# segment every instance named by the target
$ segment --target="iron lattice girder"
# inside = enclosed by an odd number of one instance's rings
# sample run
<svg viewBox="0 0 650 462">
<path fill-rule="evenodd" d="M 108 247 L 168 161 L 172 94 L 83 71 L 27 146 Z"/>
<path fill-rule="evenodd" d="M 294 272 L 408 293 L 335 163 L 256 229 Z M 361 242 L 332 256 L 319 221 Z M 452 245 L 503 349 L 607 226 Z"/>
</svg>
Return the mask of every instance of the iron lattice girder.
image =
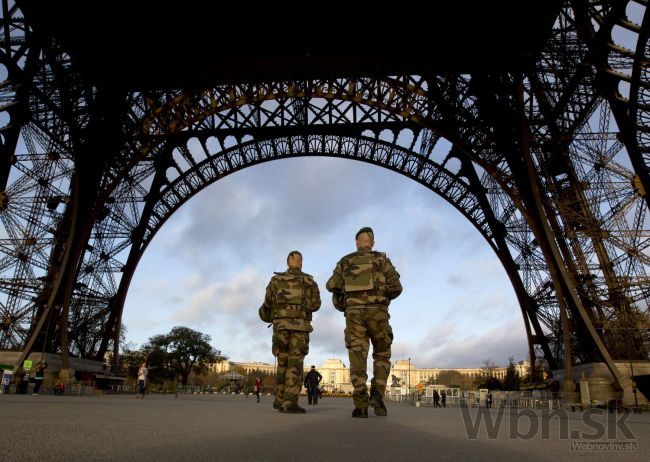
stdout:
<svg viewBox="0 0 650 462">
<path fill-rule="evenodd" d="M 452 168 L 458 153 L 448 151 L 437 161 L 436 141 L 441 134 L 452 140 L 457 149 L 473 157 L 493 214 L 492 231 L 504 234 L 514 252 L 527 288 L 540 303 L 538 314 L 553 334 L 557 332 L 557 309 L 545 287 L 549 273 L 521 209 L 511 200 L 520 196 L 516 172 L 510 171 L 509 157 L 517 154 L 499 149 L 494 142 L 494 125 L 482 119 L 472 77 L 449 74 L 426 78 L 406 75 L 383 79 L 357 78 L 217 86 L 205 92 L 154 91 L 128 94 L 130 108 L 125 121 L 125 139 L 128 144 L 120 156 L 113 159 L 103 183 L 95 228 L 83 260 L 72 305 L 81 318 L 93 319 L 91 313 L 100 313 L 101 319 L 116 290 L 116 273 L 132 240 L 138 240 L 136 229 L 142 217 L 142 203 L 150 193 L 149 186 L 158 162 L 164 162 L 165 149 L 175 136 L 187 133 L 214 134 L 220 147 L 209 154 L 217 156 L 228 147 L 227 136 L 234 135 L 237 144 L 245 144 L 248 136 L 263 142 L 283 130 L 308 135 L 320 126 L 347 127 L 355 122 L 378 135 L 384 127 L 393 132 L 393 140 L 377 139 L 397 145 L 396 138 L 402 127 L 426 126 L 421 136 L 414 136 L 409 150 L 413 150 L 416 137 L 420 139 L 421 161 L 402 164 L 414 176 L 428 160 L 435 160 L 461 178 L 464 172 Z M 599 99 L 593 97 L 594 77 L 588 70 L 584 47 L 571 21 L 573 14 L 568 6 L 563 18 L 559 21 L 534 74 L 530 74 L 531 87 L 527 120 L 536 138 L 567 146 L 593 112 Z M 76 79 L 70 79 L 73 88 L 60 94 L 61 72 L 70 64 L 64 55 L 53 68 L 37 74 L 31 91 L 34 116 L 27 127 L 39 134 L 38 145 L 64 159 L 75 152 L 66 140 L 78 138 L 89 117 L 84 108 L 83 90 Z M 647 241 L 634 230 L 643 229 L 644 221 L 639 213 L 636 228 L 620 223 L 620 212 L 602 215 L 607 226 L 589 231 L 590 236 L 575 238 L 575 245 L 586 255 L 594 253 L 589 247 L 592 235 L 606 229 L 609 235 L 628 236 L 628 240 L 615 242 L 614 248 L 630 249 Z M 634 278 L 644 274 L 643 257 L 628 258 L 614 250 L 613 263 L 635 269 Z M 30 188 L 41 181 L 24 161 L 25 183 Z M 196 160 L 187 148 L 179 150 L 181 159 L 192 164 Z M 23 216 L 37 223 L 44 212 L 40 208 Z M 548 200 L 558 211 L 558 201 L 549 189 Z M 20 231 L 13 242 L 26 241 L 25 231 Z M 541 173 L 549 163 L 541 157 L 538 167 Z M 583 214 L 576 214 L 572 222 L 584 221 Z M 621 201 L 615 198 L 609 206 L 613 210 Z M 588 162 L 589 152 L 584 152 L 582 162 Z M 18 205 L 22 199 L 14 196 L 13 202 Z M 178 167 L 179 176 L 188 170 Z M 87 294 L 105 294 L 104 298 Z"/>
<path fill-rule="evenodd" d="M 4 347 L 19 348 L 26 343 L 28 333 L 35 323 L 35 316 L 42 311 L 37 304 L 43 303 L 60 269 L 61 262 L 55 249 L 66 241 L 60 225 L 70 191 L 70 179 L 74 170 L 71 154 L 74 150 L 70 144 L 80 141 L 74 137 L 70 122 L 80 128 L 87 119 L 79 79 L 72 76 L 67 80 L 63 75 L 71 61 L 53 44 L 45 44 L 39 41 L 25 22 L 21 12 L 13 2 L 2 0 L 0 64 L 5 72 L 6 80 L 0 84 L 0 98 L 4 104 L 0 109 L 3 114 L 3 123 L 0 127 L 2 163 L 9 168 L 1 173 L 1 194 L 0 218 L 3 224 L 2 255 L 0 259 L 3 281 L 0 285 L 0 312 L 3 316 L 15 320 L 2 336 L 1 343 Z M 17 146 L 26 149 L 27 153 L 17 153 Z M 62 90 L 61 79 L 65 80 L 66 88 Z"/>
<path fill-rule="evenodd" d="M 645 1 L 626 1 L 596 2 L 590 3 L 583 0 L 572 0 L 571 4 L 575 13 L 576 28 L 581 38 L 590 49 L 590 60 L 597 72 L 599 81 L 595 89 L 608 100 L 619 127 L 621 137 L 625 144 L 636 173 L 635 186 L 639 194 L 645 197 L 646 203 L 650 208 L 650 128 L 650 49 L 650 12 Z"/>
<path fill-rule="evenodd" d="M 234 172 L 259 163 L 281 158 L 311 155 L 340 157 L 360 160 L 388 168 L 417 181 L 441 196 L 469 219 L 491 245 L 494 249 L 495 245 L 492 240 L 493 232 L 469 184 L 455 172 L 450 172 L 435 162 L 406 150 L 399 146 L 375 139 L 324 134 L 322 135 L 296 135 L 292 137 L 280 137 L 248 141 L 209 157 L 187 170 L 177 170 L 178 177 L 171 181 L 155 195 L 150 220 L 145 224 L 142 245 L 146 246 L 165 221 L 188 200 L 210 184 Z"/>
</svg>

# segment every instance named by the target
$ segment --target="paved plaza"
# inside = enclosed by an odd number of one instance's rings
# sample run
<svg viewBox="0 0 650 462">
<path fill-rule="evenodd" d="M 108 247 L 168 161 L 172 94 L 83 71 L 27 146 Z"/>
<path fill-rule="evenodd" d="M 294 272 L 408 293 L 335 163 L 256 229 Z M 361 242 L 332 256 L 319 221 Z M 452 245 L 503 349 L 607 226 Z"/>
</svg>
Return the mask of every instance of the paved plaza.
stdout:
<svg viewBox="0 0 650 462">
<path fill-rule="evenodd" d="M 1 451 L 3 461 L 87 461 L 91 460 L 142 461 L 186 460 L 195 461 L 431 461 L 542 461 L 575 460 L 603 461 L 646 460 L 650 443 L 650 414 L 618 414 L 570 412 L 546 421 L 548 431 L 543 431 L 544 410 L 490 410 L 484 415 L 498 432 L 489 435 L 484 420 L 480 427 L 476 426 L 477 409 L 443 408 L 418 408 L 404 404 L 388 403 L 388 418 L 375 417 L 371 410 L 369 419 L 351 419 L 352 400 L 342 398 L 325 398 L 316 406 L 307 406 L 304 397 L 300 402 L 309 411 L 304 415 L 282 414 L 272 409 L 272 397 L 265 396 L 259 404 L 251 397 L 224 395 L 182 395 L 177 399 L 172 395 L 149 395 L 143 400 L 130 395 L 81 396 L 25 395 L 0 395 Z M 587 436 L 597 434 L 603 429 L 610 432 L 594 441 Z M 637 449 L 622 450 L 620 442 L 626 445 Z M 617 426 L 606 426 L 624 418 Z"/>
</svg>

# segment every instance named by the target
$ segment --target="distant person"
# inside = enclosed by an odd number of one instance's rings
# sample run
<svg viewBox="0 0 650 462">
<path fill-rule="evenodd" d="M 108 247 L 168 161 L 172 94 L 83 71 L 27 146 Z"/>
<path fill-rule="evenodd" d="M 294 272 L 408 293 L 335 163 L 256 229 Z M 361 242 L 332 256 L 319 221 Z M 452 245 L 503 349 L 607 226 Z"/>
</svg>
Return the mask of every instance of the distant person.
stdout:
<svg viewBox="0 0 650 462">
<path fill-rule="evenodd" d="M 265 322 L 272 322 L 273 326 L 272 348 L 273 354 L 277 357 L 276 394 L 273 407 L 283 413 L 306 413 L 305 409 L 298 405 L 299 396 L 303 382 L 303 360 L 308 351 L 309 333 L 313 330 L 311 326 L 312 313 L 319 309 L 321 302 L 318 287 L 312 276 L 302 272 L 303 255 L 297 251 L 293 251 L 288 254 L 287 261 L 288 269 L 284 272 L 275 273 L 267 286 L 264 301 L 258 312 L 261 320 Z"/>
<path fill-rule="evenodd" d="M 138 371 L 138 393 L 135 398 L 144 398 L 146 383 L 148 372 L 147 364 L 145 360 L 141 365 Z"/>
<path fill-rule="evenodd" d="M 345 345 L 349 352 L 350 370 L 350 378 L 354 389 L 353 394 L 354 408 L 351 417 L 368 418 L 368 406 L 373 407 L 375 415 L 387 417 L 387 410 L 383 400 L 391 365 L 391 347 L 393 340 L 393 333 L 390 325 L 388 309 L 390 302 L 401 294 L 402 288 L 399 275 L 385 253 L 373 251 L 374 242 L 374 233 L 371 227 L 363 227 L 355 235 L 357 251 L 345 256 L 337 263 L 332 275 L 327 282 L 327 290 L 333 293 L 333 301 L 335 308 L 345 313 L 346 322 L 345 335 Z M 366 383 L 367 379 L 367 359 L 370 342 L 373 346 L 373 376 L 369 395 Z"/>
<path fill-rule="evenodd" d="M 54 389 L 54 394 L 59 396 L 63 396 L 65 393 L 65 385 L 62 380 L 59 380 L 55 386 Z"/>
<path fill-rule="evenodd" d="M 183 378 L 181 374 L 178 374 L 176 377 L 176 385 L 175 398 L 178 398 L 179 396 L 179 391 L 181 390 L 182 386 L 182 380 Z"/>
<path fill-rule="evenodd" d="M 258 404 L 260 401 L 260 394 L 262 391 L 263 386 L 262 383 L 261 379 L 258 377 L 256 377 L 255 382 L 254 388 Z"/>
<path fill-rule="evenodd" d="M 440 394 L 442 407 L 445 408 L 446 406 L 446 399 L 447 395 L 444 389 L 443 389 Z"/>
<path fill-rule="evenodd" d="M 310 371 L 305 375 L 304 385 L 307 391 L 308 397 L 308 405 L 317 405 L 320 396 L 320 392 L 319 385 L 322 379 L 322 375 L 317 371 L 313 364 Z"/>
<path fill-rule="evenodd" d="M 35 377 L 35 384 L 32 395 L 38 395 L 41 386 L 44 380 L 45 370 L 48 366 L 47 362 L 42 361 L 38 363 L 38 365 Z"/>
<path fill-rule="evenodd" d="M 440 396 L 437 390 L 434 390 L 433 393 L 434 408 L 438 407 L 442 407 L 440 405 Z"/>
<path fill-rule="evenodd" d="M 486 403 L 487 404 L 487 408 L 492 408 L 492 393 L 488 391 Z"/>
</svg>

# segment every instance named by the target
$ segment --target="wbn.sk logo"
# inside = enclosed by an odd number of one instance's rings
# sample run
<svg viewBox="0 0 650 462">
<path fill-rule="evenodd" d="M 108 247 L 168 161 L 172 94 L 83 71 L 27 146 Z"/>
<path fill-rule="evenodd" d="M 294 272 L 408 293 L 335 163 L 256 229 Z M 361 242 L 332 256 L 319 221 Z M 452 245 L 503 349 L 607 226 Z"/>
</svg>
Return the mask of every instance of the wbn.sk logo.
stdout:
<svg viewBox="0 0 650 462">
<path fill-rule="evenodd" d="M 589 409 L 581 413 L 579 418 L 569 418 L 569 414 L 564 410 L 535 410 L 527 408 L 498 408 L 495 413 L 486 408 L 479 408 L 475 413 L 466 407 L 460 407 L 467 436 L 470 439 L 486 438 L 493 439 L 503 438 L 527 440 L 536 439 L 571 440 L 571 449 L 578 450 L 633 450 L 637 448 L 636 438 L 626 422 L 630 413 L 613 414 L 601 409 Z"/>
</svg>

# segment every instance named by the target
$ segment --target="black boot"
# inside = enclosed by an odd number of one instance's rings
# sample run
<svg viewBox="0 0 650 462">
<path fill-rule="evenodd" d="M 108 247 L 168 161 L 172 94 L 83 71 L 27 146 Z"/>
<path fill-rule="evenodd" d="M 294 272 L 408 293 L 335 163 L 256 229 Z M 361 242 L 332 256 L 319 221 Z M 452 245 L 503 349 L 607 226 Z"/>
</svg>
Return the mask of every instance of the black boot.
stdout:
<svg viewBox="0 0 650 462">
<path fill-rule="evenodd" d="M 368 418 L 368 411 L 367 409 L 355 408 L 352 413 L 352 417 L 359 418 Z"/>
<path fill-rule="evenodd" d="M 280 412 L 283 413 L 299 414 L 306 413 L 306 410 L 298 405 L 297 403 L 292 403 L 288 405 L 281 408 L 280 407 Z"/>
<path fill-rule="evenodd" d="M 381 395 L 377 390 L 373 388 L 370 393 L 369 404 L 374 410 L 375 415 L 380 416 L 387 416 L 387 410 Z"/>
</svg>

